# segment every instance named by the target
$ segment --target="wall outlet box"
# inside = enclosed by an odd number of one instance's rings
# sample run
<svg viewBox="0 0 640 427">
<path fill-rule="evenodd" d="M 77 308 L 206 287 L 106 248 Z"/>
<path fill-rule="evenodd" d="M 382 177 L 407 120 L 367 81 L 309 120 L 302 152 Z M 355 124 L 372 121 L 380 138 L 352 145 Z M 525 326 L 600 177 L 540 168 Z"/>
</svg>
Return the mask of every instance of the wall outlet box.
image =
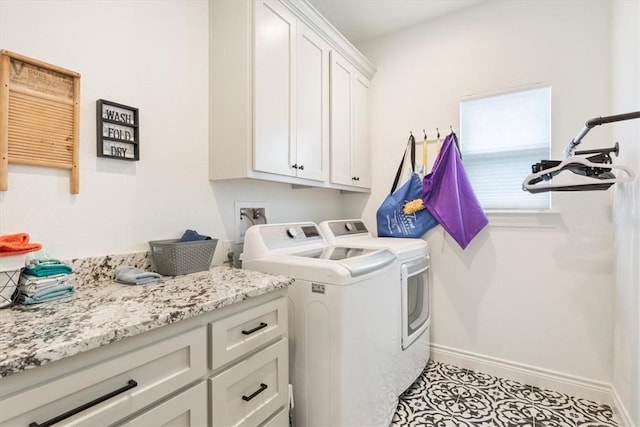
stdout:
<svg viewBox="0 0 640 427">
<path fill-rule="evenodd" d="M 243 243 L 246 230 L 253 225 L 267 223 L 268 214 L 267 210 L 268 206 L 267 202 L 258 202 L 236 201 L 234 204 L 234 244 Z"/>
</svg>

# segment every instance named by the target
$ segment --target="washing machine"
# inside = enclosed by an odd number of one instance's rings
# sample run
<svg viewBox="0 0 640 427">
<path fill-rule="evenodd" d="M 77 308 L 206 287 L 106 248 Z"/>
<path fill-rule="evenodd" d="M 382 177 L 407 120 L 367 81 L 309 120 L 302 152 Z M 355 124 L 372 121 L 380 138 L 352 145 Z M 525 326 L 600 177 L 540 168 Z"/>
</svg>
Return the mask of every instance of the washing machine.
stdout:
<svg viewBox="0 0 640 427">
<path fill-rule="evenodd" d="M 395 324 L 400 310 L 389 310 L 389 305 L 400 307 L 399 294 L 389 285 L 396 277 L 396 256 L 392 251 L 382 248 L 357 248 L 346 245 L 333 246 L 327 243 L 316 224 L 312 223 L 254 225 L 246 231 L 242 261 L 243 268 L 294 277 L 295 281 L 288 289 L 290 303 L 289 308 L 290 381 L 293 385 L 294 406 L 292 417 L 295 426 L 388 426 L 394 414 L 398 400 L 394 378 L 397 359 L 396 345 L 399 331 Z"/>
<path fill-rule="evenodd" d="M 399 238 L 379 238 L 371 235 L 363 221 L 359 219 L 324 221 L 319 225 L 325 239 L 331 244 L 365 248 L 388 248 L 397 255 L 396 274 L 394 290 L 400 295 L 400 311 L 392 310 L 400 317 L 393 323 L 401 329 L 396 347 L 397 354 L 396 389 L 398 394 L 402 394 L 419 376 L 424 369 L 430 357 L 430 301 L 429 294 L 430 272 L 430 260 L 427 243 L 421 239 Z"/>
</svg>

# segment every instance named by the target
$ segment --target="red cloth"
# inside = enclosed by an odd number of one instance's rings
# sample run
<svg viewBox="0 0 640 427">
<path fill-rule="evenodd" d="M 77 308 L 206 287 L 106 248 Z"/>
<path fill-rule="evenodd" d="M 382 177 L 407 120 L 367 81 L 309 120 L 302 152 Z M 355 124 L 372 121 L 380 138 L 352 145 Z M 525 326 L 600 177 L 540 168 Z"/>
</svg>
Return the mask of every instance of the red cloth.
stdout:
<svg viewBox="0 0 640 427">
<path fill-rule="evenodd" d="M 39 243 L 29 243 L 30 237 L 28 233 L 16 233 L 18 234 L 4 235 L 0 235 L 0 257 L 18 255 L 40 250 L 43 246 Z"/>
</svg>

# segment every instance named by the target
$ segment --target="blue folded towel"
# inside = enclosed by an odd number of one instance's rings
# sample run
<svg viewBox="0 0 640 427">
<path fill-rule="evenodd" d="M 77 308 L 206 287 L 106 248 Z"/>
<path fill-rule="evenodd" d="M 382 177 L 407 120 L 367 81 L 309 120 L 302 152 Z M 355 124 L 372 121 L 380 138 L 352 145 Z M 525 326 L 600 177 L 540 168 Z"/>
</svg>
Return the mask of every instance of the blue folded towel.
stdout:
<svg viewBox="0 0 640 427">
<path fill-rule="evenodd" d="M 162 276 L 160 274 L 152 272 L 147 272 L 137 268 L 129 266 L 118 266 L 115 270 L 116 277 L 116 281 L 120 283 L 137 285 L 149 283 L 154 282 L 160 280 Z"/>
<path fill-rule="evenodd" d="M 203 240 L 211 240 L 211 236 L 202 235 L 193 230 L 189 229 L 185 231 L 180 240 L 180 242 L 198 241 Z"/>
<path fill-rule="evenodd" d="M 75 292 L 75 287 L 72 285 L 65 285 L 67 286 L 62 286 L 45 289 L 37 293 L 29 295 L 18 293 L 15 297 L 13 302 L 26 305 L 42 303 L 55 300 L 72 296 Z"/>
<path fill-rule="evenodd" d="M 49 260 L 45 261 L 33 261 L 25 266 L 23 272 L 33 276 L 39 277 L 43 277 L 55 275 L 60 274 L 69 274 L 73 272 L 72 267 L 68 265 L 57 260 Z"/>
<path fill-rule="evenodd" d="M 52 276 L 56 274 L 70 274 L 74 272 L 71 266 L 63 262 L 52 257 L 44 251 L 40 251 L 28 255 L 25 261 L 25 266 L 23 272 L 37 277 L 41 277 Z"/>
</svg>

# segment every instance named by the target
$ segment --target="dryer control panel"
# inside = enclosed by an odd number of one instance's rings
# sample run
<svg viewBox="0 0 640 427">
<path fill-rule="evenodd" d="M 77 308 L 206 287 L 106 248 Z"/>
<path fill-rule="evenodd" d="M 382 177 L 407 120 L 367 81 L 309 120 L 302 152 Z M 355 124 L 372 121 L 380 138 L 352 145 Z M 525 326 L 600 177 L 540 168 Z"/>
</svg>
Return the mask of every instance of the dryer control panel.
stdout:
<svg viewBox="0 0 640 427">
<path fill-rule="evenodd" d="M 364 235 L 369 235 L 369 231 L 363 221 L 359 220 L 341 220 L 339 221 L 329 221 L 328 225 L 331 232 L 335 237 L 347 236 Z"/>
</svg>

